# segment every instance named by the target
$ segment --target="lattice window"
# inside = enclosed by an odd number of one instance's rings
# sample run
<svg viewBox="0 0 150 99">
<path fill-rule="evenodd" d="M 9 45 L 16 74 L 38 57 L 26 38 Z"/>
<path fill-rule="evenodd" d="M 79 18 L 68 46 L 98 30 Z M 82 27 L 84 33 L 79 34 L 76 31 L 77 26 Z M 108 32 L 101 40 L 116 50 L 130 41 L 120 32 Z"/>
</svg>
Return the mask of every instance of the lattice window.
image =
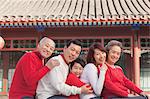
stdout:
<svg viewBox="0 0 150 99">
<path fill-rule="evenodd" d="M 9 91 L 12 80 L 15 70 L 16 69 L 9 69 L 8 72 L 8 89 Z"/>
<path fill-rule="evenodd" d="M 4 49 L 11 48 L 15 49 L 18 48 L 36 48 L 36 44 L 37 40 L 34 38 L 21 38 L 23 39 L 19 38 L 13 39 L 14 38 L 10 39 L 7 39 L 7 37 L 5 41 L 6 43 Z"/>
<path fill-rule="evenodd" d="M 145 91 L 150 91 L 150 82 L 149 84 L 150 79 L 149 74 L 150 76 L 150 68 L 141 68 L 140 71 L 141 69 L 140 73 L 141 77 L 140 78 L 140 84 L 141 88 Z"/>
<path fill-rule="evenodd" d="M 141 88 L 145 91 L 150 91 L 150 85 L 149 80 L 150 82 L 150 75 L 149 77 L 150 73 L 150 52 L 145 52 L 147 53 L 143 53 L 141 56 L 140 62 L 141 60 L 140 65 L 141 65 L 140 68 L 141 66 L 140 73 L 141 73 L 140 76 L 141 74 L 140 80 Z"/>
<path fill-rule="evenodd" d="M 141 57 L 140 61 L 142 62 L 140 62 L 143 68 L 150 68 L 150 52 L 148 52 L 141 55 Z"/>
<path fill-rule="evenodd" d="M 17 63 L 22 56 L 25 52 L 21 51 L 17 52 L 9 52 L 9 68 L 15 68 Z"/>
<path fill-rule="evenodd" d="M 100 42 L 101 44 L 101 39 L 83 39 L 81 40 L 83 48 L 89 48 L 92 43 L 95 42 Z"/>
<path fill-rule="evenodd" d="M 11 48 L 11 40 L 5 40 L 5 44 L 4 48 Z"/>
<path fill-rule="evenodd" d="M 143 48 L 150 49 L 150 38 L 140 38 L 141 46 L 142 50 Z"/>
<path fill-rule="evenodd" d="M 83 48 L 89 48 L 90 45 L 94 42 L 101 42 L 101 39 L 79 39 L 82 43 Z M 56 48 L 63 48 L 67 43 L 70 39 L 63 39 L 59 40 L 54 40 L 54 41 L 56 44 Z"/>
<path fill-rule="evenodd" d="M 13 48 L 36 48 L 36 40 L 13 40 Z"/>
<path fill-rule="evenodd" d="M 64 47 L 67 43 L 69 40 L 67 40 L 61 39 L 63 40 L 54 40 L 54 41 L 56 44 L 56 48 L 64 48 Z"/>
</svg>

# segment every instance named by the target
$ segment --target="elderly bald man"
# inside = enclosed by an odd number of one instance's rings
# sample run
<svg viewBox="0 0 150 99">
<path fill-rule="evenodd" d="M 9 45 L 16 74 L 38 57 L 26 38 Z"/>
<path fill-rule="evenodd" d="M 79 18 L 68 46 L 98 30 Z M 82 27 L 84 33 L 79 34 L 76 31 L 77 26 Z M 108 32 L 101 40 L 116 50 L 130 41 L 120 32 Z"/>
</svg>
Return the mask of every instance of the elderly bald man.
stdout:
<svg viewBox="0 0 150 99">
<path fill-rule="evenodd" d="M 59 65 L 59 62 L 56 60 L 50 60 L 49 64 L 46 65 L 48 66 L 44 66 L 44 59 L 50 57 L 52 54 L 55 48 L 55 44 L 53 40 L 49 38 L 45 37 L 41 39 L 35 51 L 25 53 L 22 57 L 21 57 L 16 66 L 16 69 L 13 78 L 9 93 L 9 99 L 34 99 L 38 82 L 44 75 L 54 68 L 54 67 Z"/>
</svg>

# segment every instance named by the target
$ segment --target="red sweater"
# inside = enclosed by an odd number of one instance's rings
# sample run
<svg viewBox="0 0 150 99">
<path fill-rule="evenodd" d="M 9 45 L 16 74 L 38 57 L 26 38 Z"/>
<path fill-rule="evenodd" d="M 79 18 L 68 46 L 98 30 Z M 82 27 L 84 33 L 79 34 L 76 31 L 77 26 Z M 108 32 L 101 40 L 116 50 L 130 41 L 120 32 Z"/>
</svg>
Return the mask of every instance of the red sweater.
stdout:
<svg viewBox="0 0 150 99">
<path fill-rule="evenodd" d="M 42 59 L 39 53 L 37 52 L 32 52 L 28 53 L 25 53 L 18 62 L 16 66 L 16 68 L 12 82 L 9 93 L 9 99 L 21 99 L 21 97 L 28 96 L 35 96 L 35 94 L 38 82 L 46 73 L 50 71 L 50 70 L 47 66 L 43 66 Z"/>
<path fill-rule="evenodd" d="M 75 86 L 80 87 L 84 85 L 85 83 L 82 82 L 75 74 L 71 73 L 70 73 L 67 78 L 66 83 L 67 84 L 73 86 Z M 80 99 L 79 96 L 80 95 L 72 95 L 67 98 L 71 99 Z"/>
<path fill-rule="evenodd" d="M 143 91 L 140 89 L 133 83 L 128 79 L 127 78 L 124 74 L 121 67 L 117 66 L 114 68 L 110 67 L 107 63 L 108 69 L 105 76 L 104 88 L 102 92 L 102 97 L 103 95 L 104 99 L 108 99 L 109 96 L 114 96 L 123 97 L 127 97 L 129 93 L 129 90 L 133 91 L 139 94 Z"/>
</svg>

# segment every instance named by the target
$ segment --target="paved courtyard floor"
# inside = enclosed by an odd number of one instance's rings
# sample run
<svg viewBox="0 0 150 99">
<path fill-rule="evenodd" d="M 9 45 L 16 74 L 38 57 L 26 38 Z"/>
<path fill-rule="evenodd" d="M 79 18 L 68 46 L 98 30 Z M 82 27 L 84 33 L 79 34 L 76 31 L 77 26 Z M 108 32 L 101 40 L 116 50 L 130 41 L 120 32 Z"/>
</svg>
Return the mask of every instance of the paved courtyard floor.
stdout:
<svg viewBox="0 0 150 99">
<path fill-rule="evenodd" d="M 0 99 L 8 99 L 8 96 L 0 96 Z"/>
</svg>

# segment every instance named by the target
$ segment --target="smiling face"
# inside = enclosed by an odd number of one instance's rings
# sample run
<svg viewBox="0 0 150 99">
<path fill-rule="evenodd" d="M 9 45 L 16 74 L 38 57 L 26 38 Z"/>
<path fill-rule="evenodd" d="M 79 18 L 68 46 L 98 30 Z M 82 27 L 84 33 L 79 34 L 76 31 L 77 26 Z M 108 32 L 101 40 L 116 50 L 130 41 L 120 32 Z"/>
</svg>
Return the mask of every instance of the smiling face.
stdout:
<svg viewBox="0 0 150 99">
<path fill-rule="evenodd" d="M 121 54 L 121 48 L 119 46 L 115 45 L 111 47 L 108 53 L 107 61 L 110 65 L 114 65 L 119 59 Z"/>
<path fill-rule="evenodd" d="M 94 49 L 94 57 L 96 64 L 96 65 L 103 64 L 105 62 L 106 58 L 106 53 L 105 52 L 98 49 Z"/>
<path fill-rule="evenodd" d="M 65 45 L 64 51 L 63 49 L 65 59 L 67 62 L 68 63 L 69 63 L 75 60 L 80 54 L 81 50 L 81 46 L 71 43 L 67 48 Z"/>
<path fill-rule="evenodd" d="M 71 70 L 71 72 L 77 76 L 78 77 L 80 77 L 83 71 L 83 66 L 82 68 L 81 64 L 75 62 Z"/>
<path fill-rule="evenodd" d="M 55 48 L 55 44 L 54 41 L 48 38 L 44 38 L 39 44 L 37 48 L 37 49 L 43 58 L 47 58 L 51 56 Z"/>
</svg>

